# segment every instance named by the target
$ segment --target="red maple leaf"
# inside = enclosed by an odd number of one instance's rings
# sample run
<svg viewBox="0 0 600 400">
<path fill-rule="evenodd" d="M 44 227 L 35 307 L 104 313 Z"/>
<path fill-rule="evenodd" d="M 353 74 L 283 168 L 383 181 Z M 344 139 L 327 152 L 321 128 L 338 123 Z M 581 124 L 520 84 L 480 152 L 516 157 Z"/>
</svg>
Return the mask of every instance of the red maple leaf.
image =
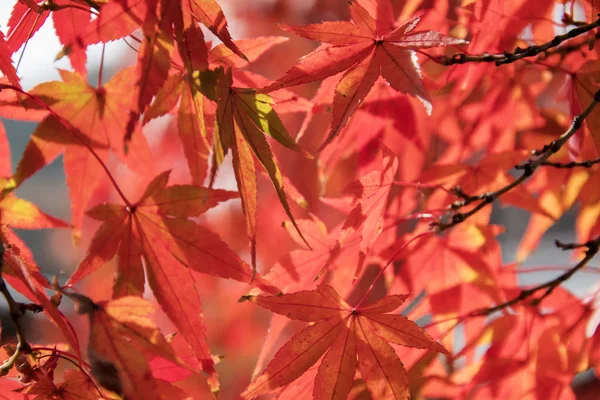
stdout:
<svg viewBox="0 0 600 400">
<path fill-rule="evenodd" d="M 67 292 L 63 293 L 75 302 L 79 313 L 88 315 L 90 327 L 88 350 L 94 376 L 103 386 L 115 392 L 124 394 L 126 398 L 137 399 L 153 399 L 176 398 L 171 396 L 179 391 L 166 382 L 154 378 L 149 365 L 142 352 L 155 355 L 171 362 L 185 367 L 184 363 L 175 354 L 163 335 L 148 316 L 154 311 L 154 306 L 146 300 L 132 296 L 95 303 L 85 296 Z"/>
<path fill-rule="evenodd" d="M 253 280 L 253 272 L 216 234 L 188 219 L 199 215 L 223 201 L 237 197 L 236 193 L 220 190 L 213 190 L 186 185 L 167 186 L 170 172 L 164 172 L 156 177 L 147 187 L 142 197 L 135 204 L 121 205 L 109 203 L 102 204 L 88 211 L 89 216 L 103 222 L 93 238 L 87 253 L 69 280 L 68 284 L 74 284 L 95 270 L 102 267 L 117 254 L 118 258 L 117 275 L 115 279 L 113 297 L 139 296 L 143 295 L 146 278 L 158 302 L 193 349 L 204 370 L 210 374 L 209 382 L 215 389 L 218 385 L 214 365 L 207 346 L 200 299 L 190 270 L 248 283 Z M 278 292 L 258 275 L 253 281 L 264 290 Z"/>
<path fill-rule="evenodd" d="M 382 23 L 380 13 L 375 20 L 365 8 L 353 1 L 350 5 L 351 21 L 336 21 L 297 27 L 282 25 L 283 29 L 309 39 L 317 40 L 325 44 L 303 58 L 281 78 L 265 89 L 269 91 L 319 80 L 346 70 L 336 89 L 333 105 L 333 118 L 330 131 L 321 148 L 332 141 L 369 92 L 380 74 L 396 90 L 418 98 L 430 114 L 432 109 L 430 98 L 424 87 L 415 50 L 443 46 L 466 43 L 465 41 L 447 36 L 436 31 L 413 31 L 421 18 L 417 15 L 393 30 L 389 23 Z"/>
<path fill-rule="evenodd" d="M 374 398 L 409 399 L 407 374 L 389 342 L 405 346 L 432 350 L 446 353 L 444 347 L 437 343 L 413 322 L 399 315 L 386 314 L 398 308 L 406 299 L 408 295 L 394 295 L 386 297 L 371 305 L 355 308 L 347 304 L 330 285 L 320 285 L 315 291 L 304 291 L 278 296 L 247 296 L 248 299 L 276 313 L 284 315 L 291 319 L 316 323 L 301 331 L 282 347 L 260 376 L 251 383 L 241 396 L 247 400 L 270 392 L 297 379 L 326 353 L 320 365 L 315 381 L 315 398 L 345 399 L 350 391 L 357 365 L 361 374 Z"/>
<path fill-rule="evenodd" d="M 11 56 L 8 46 L 3 34 L 0 31 L 0 70 L 6 77 L 10 83 L 20 88 L 19 76 L 18 78 L 17 72 L 14 66 L 12 65 Z"/>
<path fill-rule="evenodd" d="M 35 87 L 31 92 L 51 108 L 55 114 L 47 116 L 37 127 L 30 139 L 12 178 L 5 186 L 5 190 L 14 190 L 39 170 L 51 162 L 60 154 L 64 152 L 63 162 L 70 191 L 72 218 L 74 228 L 74 237 L 79 237 L 84 212 L 98 182 L 105 178 L 105 171 L 92 152 L 82 144 L 87 143 L 93 148 L 98 158 L 107 164 L 109 157 L 108 148 L 112 148 L 119 158 L 136 172 L 147 172 L 150 164 L 150 152 L 145 137 L 141 134 L 136 136 L 132 149 L 126 157 L 123 151 L 121 133 L 125 128 L 125 122 L 133 85 L 134 69 L 128 68 L 119 72 L 106 84 L 98 88 L 91 87 L 84 78 L 77 73 L 60 70 L 62 81 L 45 82 Z M 64 121 L 71 125 L 71 129 L 65 129 Z M 39 108 L 39 104 L 32 102 L 32 107 Z"/>
<path fill-rule="evenodd" d="M 232 70 L 228 69 L 217 88 L 218 101 L 216 115 L 216 125 L 213 144 L 213 164 L 211 174 L 211 185 L 214 180 L 217 168 L 223 163 L 225 156 L 231 148 L 233 159 L 233 166 L 246 220 L 248 237 L 250 241 L 253 268 L 256 264 L 256 229 L 257 195 L 255 158 L 259 161 L 267 173 L 277 193 L 279 199 L 286 213 L 307 245 L 308 243 L 303 236 L 293 216 L 285 194 L 283 176 L 266 137 L 268 135 L 290 150 L 302 151 L 290 136 L 282 122 L 274 111 L 271 97 L 253 90 L 233 86 Z"/>
</svg>

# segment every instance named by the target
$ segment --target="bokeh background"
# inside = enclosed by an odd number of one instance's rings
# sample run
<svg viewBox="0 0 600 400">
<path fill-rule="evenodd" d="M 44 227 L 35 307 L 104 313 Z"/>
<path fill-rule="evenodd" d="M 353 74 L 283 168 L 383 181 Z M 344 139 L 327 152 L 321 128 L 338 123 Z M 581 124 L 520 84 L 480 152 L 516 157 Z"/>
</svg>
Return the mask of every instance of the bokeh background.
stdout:
<svg viewBox="0 0 600 400">
<path fill-rule="evenodd" d="M 218 367 L 222 380 L 223 398 L 230 398 L 248 383 L 268 324 L 268 314 L 249 304 L 237 304 L 237 300 L 246 289 L 243 285 L 202 276 L 198 281 L 211 345 L 215 354 L 226 355 Z M 257 0 L 253 1 L 219 0 L 228 19 L 232 35 L 235 39 L 260 36 L 289 36 L 275 25 L 281 23 L 299 25 L 348 18 L 346 0 Z M 80 246 L 74 246 L 70 230 L 18 231 L 32 251 L 36 260 L 48 278 L 56 276 L 64 282 L 76 265 L 96 226 L 89 221 Z M 16 53 L 14 61 L 19 63 L 18 72 L 25 90 L 43 82 L 60 79 L 56 69 L 72 69 L 67 58 L 55 60 L 61 49 L 50 18 L 27 44 Z M 68 194 L 60 157 L 17 190 L 18 195 L 33 202 L 46 212 L 68 221 L 70 217 Z M 281 230 L 281 222 L 286 219 L 274 196 L 262 193 L 259 213 L 263 227 L 258 247 L 261 268 L 265 269 L 295 246 Z M 561 251 L 554 246 L 555 239 L 567 242 L 575 241 L 574 212 L 569 212 L 546 233 L 539 249 L 524 262 L 525 266 L 538 267 L 567 266 L 571 264 L 570 253 Z M 243 216 L 238 201 L 231 201 L 205 217 L 204 222 L 217 232 L 244 257 L 248 259 Z M 281 76 L 300 57 L 315 48 L 315 43 L 291 36 L 289 42 L 272 50 L 252 66 L 252 70 L 270 78 Z M 494 205 L 492 221 L 506 227 L 506 232 L 499 236 L 505 263 L 514 262 L 518 244 L 527 225 L 528 212 Z M 123 40 L 106 44 L 102 80 L 107 82 L 114 73 L 124 67 L 135 63 L 136 53 Z M 36 123 L 1 119 L 10 140 L 13 169 L 17 164 Z M 98 299 L 108 298 L 112 269 L 106 268 L 88 280 L 83 291 Z M 151 123 L 145 133 L 158 155 L 174 118 L 167 116 Z M 315 174 L 282 152 L 279 158 L 283 172 L 305 192 L 311 188 L 302 187 L 302 175 Z M 42 319 L 27 316 L 29 340 L 51 342 L 54 335 L 52 327 Z M 583 272 L 576 275 L 564 285 L 582 296 L 598 287 L 596 278 Z M 98 45 L 88 48 L 88 75 L 91 84 L 95 84 L 98 76 L 102 47 Z M 543 271 L 519 275 L 521 282 L 527 284 L 549 280 L 562 272 Z M 175 171 L 176 178 L 185 182 L 185 160 L 174 152 L 165 163 Z M 11 10 L 16 0 L 1 0 L 0 5 L 0 28 L 5 34 Z M 235 190 L 235 182 L 230 168 L 226 167 L 220 172 L 217 187 Z M 2 319 L 3 343 L 10 342 L 12 329 L 5 305 L 0 303 Z M 295 132 L 302 122 L 302 115 L 290 115 L 284 120 L 291 132 Z M 319 84 L 314 84 L 292 89 L 309 100 Z M 343 215 L 325 209 L 320 211 L 329 216 L 330 222 L 342 221 Z M 136 186 L 135 177 L 125 172 L 118 177 L 128 185 Z M 170 333 L 166 317 L 158 315 L 165 327 L 162 332 Z M 268 182 L 263 180 L 263 193 L 270 191 Z M 335 192 L 336 182 L 331 182 L 327 191 Z M 558 21 L 564 11 L 557 6 L 556 15 Z M 586 382 L 591 376 L 581 376 L 578 382 Z M 226 353 L 236 353 L 231 362 L 227 358 Z M 80 320 L 80 328 L 85 329 L 85 322 Z M 575 15 L 575 19 L 583 19 L 583 14 Z M 345 183 L 341 177 L 338 187 Z M 104 281 L 105 285 L 93 285 Z M 72 314 L 74 320 L 81 319 Z"/>
</svg>

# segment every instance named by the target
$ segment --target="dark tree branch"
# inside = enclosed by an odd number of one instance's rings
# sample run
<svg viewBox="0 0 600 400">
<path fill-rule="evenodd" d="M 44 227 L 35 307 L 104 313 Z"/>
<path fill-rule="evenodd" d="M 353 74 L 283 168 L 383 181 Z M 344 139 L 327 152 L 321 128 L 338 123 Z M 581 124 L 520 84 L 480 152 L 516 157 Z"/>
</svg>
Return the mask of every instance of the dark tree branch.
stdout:
<svg viewBox="0 0 600 400">
<path fill-rule="evenodd" d="M 551 49 L 545 52 L 538 57 L 535 61 L 542 61 L 554 55 L 558 55 L 564 58 L 567 55 L 573 52 L 581 50 L 585 46 L 591 49 L 595 40 L 600 39 L 600 32 L 597 32 L 594 36 L 594 38 L 588 38 L 584 40 L 574 43 L 567 44 L 556 48 Z"/>
<path fill-rule="evenodd" d="M 0 377 L 6 375 L 14 365 L 17 360 L 22 354 L 26 354 L 31 352 L 31 347 L 25 339 L 24 331 L 20 323 L 20 319 L 26 310 L 30 308 L 14 300 L 1 274 L 4 261 L 4 255 L 5 249 L 4 244 L 0 241 L 0 291 L 8 304 L 10 317 L 15 329 L 17 341 L 17 345 L 15 351 L 0 367 Z M 35 309 L 39 311 L 39 307 Z"/>
<path fill-rule="evenodd" d="M 90 6 L 92 8 L 97 11 L 99 11 L 101 6 L 94 1 L 90 0 L 84 0 L 84 2 Z"/>
<path fill-rule="evenodd" d="M 542 295 L 531 302 L 531 305 L 536 306 L 540 304 L 545 298 L 551 294 L 554 289 L 569 279 L 578 271 L 588 264 L 600 250 L 600 237 L 582 244 L 564 244 L 556 241 L 556 245 L 563 250 L 567 250 L 586 247 L 585 257 L 574 266 L 564 273 L 556 278 L 543 284 L 524 290 L 516 297 L 504 303 L 488 308 L 477 310 L 469 313 L 468 317 L 481 316 L 486 316 L 517 304 L 523 301 L 544 289 L 545 291 Z"/>
<path fill-rule="evenodd" d="M 555 162 L 545 162 L 541 165 L 556 168 L 567 169 L 579 167 L 590 168 L 594 165 L 600 163 L 600 157 L 595 159 L 578 162 L 561 163 Z"/>
<path fill-rule="evenodd" d="M 569 13 L 564 13 L 562 18 L 562 22 L 566 25 L 583 26 L 584 26 L 588 23 L 586 21 L 582 21 L 574 20 L 572 15 L 568 14 Z"/>
<path fill-rule="evenodd" d="M 600 14 L 598 18 L 595 22 L 577 27 L 564 34 L 555 36 L 552 40 L 543 44 L 531 46 L 524 48 L 517 47 L 513 52 L 507 52 L 496 54 L 491 54 L 485 53 L 478 55 L 470 55 L 463 53 L 457 53 L 450 57 L 444 56 L 434 57 L 433 60 L 443 65 L 449 65 L 464 64 L 470 62 L 474 62 L 478 63 L 485 62 L 494 62 L 496 66 L 504 64 L 508 64 L 524 58 L 536 56 L 558 46 L 564 42 L 573 38 L 577 37 L 594 29 L 600 27 Z"/>
<path fill-rule="evenodd" d="M 541 166 L 546 164 L 549 157 L 558 152 L 562 147 L 581 127 L 583 122 L 600 102 L 600 89 L 594 95 L 593 99 L 583 112 L 574 118 L 569 129 L 558 138 L 547 144 L 541 149 L 533 151 L 532 155 L 539 158 L 530 159 L 525 163 L 515 166 L 515 169 L 521 170 L 522 174 L 511 183 L 493 192 L 488 192 L 478 195 L 470 195 L 463 192 L 459 187 L 451 190 L 460 199 L 449 206 L 453 210 L 457 210 L 475 203 L 477 203 L 472 209 L 466 212 L 457 212 L 452 215 L 450 222 L 445 223 L 444 222 L 433 223 L 438 233 L 453 227 L 469 218 L 487 205 L 492 203 L 502 195 L 520 185 L 531 176 Z"/>
</svg>

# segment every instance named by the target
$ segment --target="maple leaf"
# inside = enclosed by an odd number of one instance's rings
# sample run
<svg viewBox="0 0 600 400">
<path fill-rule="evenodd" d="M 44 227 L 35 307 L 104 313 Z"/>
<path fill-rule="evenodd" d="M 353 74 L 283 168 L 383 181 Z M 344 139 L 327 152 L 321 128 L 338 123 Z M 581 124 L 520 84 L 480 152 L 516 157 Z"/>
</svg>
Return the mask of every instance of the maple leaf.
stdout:
<svg viewBox="0 0 600 400">
<path fill-rule="evenodd" d="M 11 55 L 6 41 L 2 32 L 0 32 L 0 71 L 8 78 L 9 82 L 16 86 L 20 88 L 20 82 L 15 68 L 12 64 Z"/>
<path fill-rule="evenodd" d="M 8 239 L 9 235 L 7 235 L 3 229 L 0 233 L 0 246 L 2 250 L 2 277 L 16 290 L 34 303 L 41 307 L 49 320 L 59 328 L 70 346 L 79 356 L 79 341 L 71 325 L 65 316 L 55 305 L 48 296 L 45 290 L 52 287 L 47 280 L 42 274 L 37 265 L 31 263 L 22 256 L 18 247 L 14 245 L 13 241 Z"/>
<path fill-rule="evenodd" d="M 22 388 L 22 384 L 16 380 L 13 380 L 2 378 L 0 380 L 0 399 L 5 400 L 29 400 L 27 396 L 20 394 L 16 391 L 21 388 Z"/>
<path fill-rule="evenodd" d="M 340 235 L 340 226 L 329 233 L 324 223 L 313 214 L 310 219 L 299 219 L 297 222 L 306 238 L 311 246 L 312 250 L 301 248 L 284 255 L 269 271 L 265 277 L 275 286 L 286 292 L 298 291 L 314 285 L 315 277 L 321 282 L 329 281 L 330 286 L 334 281 L 338 287 L 350 288 L 355 274 L 348 274 L 343 266 L 353 265 L 357 263 L 360 240 L 357 236 L 353 241 L 346 241 L 342 248 L 338 247 L 338 239 Z M 263 368 L 271 353 L 285 330 L 292 322 L 279 315 L 273 315 L 258 359 L 255 367 L 253 376 L 258 374 Z M 282 224 L 295 242 L 301 247 L 304 243 L 289 221 Z M 325 274 L 318 275 L 326 263 L 329 267 Z M 335 251 L 335 257 L 330 256 Z"/>
<path fill-rule="evenodd" d="M 563 216 L 573 205 L 577 199 L 578 195 L 586 193 L 581 190 L 586 187 L 586 182 L 589 177 L 587 171 L 567 169 L 555 171 L 550 169 L 540 171 L 536 178 L 543 181 L 543 186 L 539 194 L 540 206 L 547 210 L 553 218 L 540 214 L 532 214 L 529 220 L 527 229 L 523 235 L 516 254 L 516 261 L 523 262 L 529 254 L 533 252 L 540 243 L 543 236 L 551 226 Z M 582 197 L 580 215 L 585 214 L 588 209 L 587 204 L 593 204 L 592 208 L 597 208 L 597 201 L 592 198 L 588 199 Z M 594 223 L 598 219 L 590 215 L 585 218 L 590 217 L 590 223 Z M 590 193 L 597 193 L 593 191 Z"/>
<path fill-rule="evenodd" d="M 0 222 L 13 228 L 22 229 L 37 229 L 50 228 L 69 227 L 68 223 L 45 213 L 39 209 L 36 205 L 7 191 L 8 192 L 0 193 Z M 0 187 L 4 187 L 11 183 L 5 178 L 11 175 L 11 158 L 9 142 L 3 125 L 0 122 Z"/>
<path fill-rule="evenodd" d="M 464 224 L 445 236 L 429 235 L 422 238 L 413 245 L 404 260 L 407 285 L 409 290 L 417 292 L 426 289 L 429 295 L 435 294 L 466 282 L 483 290 L 488 286 L 495 287 L 495 275 L 486 261 L 483 245 L 494 241 L 493 237 L 497 232 L 487 234 L 492 237 L 486 237 L 484 229 L 474 225 Z M 437 276 L 433 281 L 430 276 Z"/>
<path fill-rule="evenodd" d="M 87 211 L 89 216 L 103 222 L 93 238 L 86 255 L 70 278 L 68 284 L 74 284 L 118 255 L 117 275 L 115 279 L 113 297 L 144 294 L 145 275 L 157 301 L 193 349 L 204 370 L 211 375 L 211 383 L 216 390 L 218 386 L 213 362 L 207 344 L 200 300 L 190 270 L 248 283 L 253 280 L 253 271 L 214 233 L 187 218 L 197 216 L 221 202 L 238 197 L 236 193 L 223 190 L 214 190 L 186 185 L 167 186 L 169 175 L 169 170 L 157 176 L 147 187 L 145 192 L 136 203 L 127 205 L 105 203 Z M 277 293 L 277 289 L 267 283 L 262 277 L 258 276 L 254 280 L 257 285 L 270 292 Z M 142 259 L 146 268 L 146 275 L 143 268 Z"/>
<path fill-rule="evenodd" d="M 74 370 L 68 370 L 64 371 L 64 381 L 58 384 L 54 382 L 55 379 L 54 372 L 58 364 L 59 357 L 54 348 L 51 353 L 40 355 L 37 351 L 33 357 L 24 358 L 20 363 L 19 369 L 22 374 L 20 379 L 26 386 L 19 388 L 15 392 L 31 396 L 34 395 L 36 400 L 96 400 L 99 398 L 113 398 L 112 396 L 108 397 L 100 392 L 89 376 L 82 372 Z M 43 358 L 45 362 L 41 364 Z"/>
<path fill-rule="evenodd" d="M 32 89 L 31 93 L 37 96 L 59 116 L 67 121 L 74 130 L 70 132 L 54 115 L 49 115 L 38 125 L 26 147 L 24 153 L 10 182 L 5 186 L 5 190 L 13 190 L 40 169 L 54 160 L 64 150 L 63 159 L 71 203 L 72 220 L 74 228 L 74 236 L 78 238 L 84 212 L 96 186 L 94 183 L 106 178 L 106 171 L 91 151 L 81 144 L 86 141 L 93 148 L 99 159 L 106 164 L 109 156 L 108 150 L 112 148 L 116 155 L 133 170 L 147 173 L 150 165 L 150 150 L 143 135 L 136 135 L 133 149 L 126 157 L 122 148 L 122 136 L 132 89 L 133 69 L 129 68 L 119 72 L 106 84 L 98 88 L 92 87 L 80 74 L 62 70 L 59 71 L 63 80 L 43 83 Z"/>
<path fill-rule="evenodd" d="M 304 57 L 284 76 L 265 89 L 269 91 L 319 80 L 346 70 L 336 88 L 333 104 L 333 117 L 329 134 L 322 145 L 321 149 L 334 139 L 368 93 L 380 75 L 396 90 L 418 98 L 430 114 L 432 108 L 431 101 L 423 85 L 415 50 L 467 43 L 463 40 L 449 37 L 436 31 L 414 31 L 421 17 L 414 17 L 393 30 L 389 23 L 382 23 L 380 13 L 375 20 L 359 3 L 349 1 L 351 21 L 335 21 L 298 27 L 282 25 L 283 29 L 303 37 L 325 43 L 312 53 Z"/>
<path fill-rule="evenodd" d="M 86 46 L 81 36 L 81 32 L 85 30 L 90 23 L 91 19 L 92 13 L 82 7 L 73 7 L 72 1 L 66 0 L 54 0 L 56 5 L 63 8 L 59 10 L 52 12 L 52 16 L 57 36 L 60 41 L 64 46 L 61 52 L 57 57 L 58 59 L 63 55 L 67 55 L 74 70 L 84 77 L 87 75 L 86 61 L 87 61 Z"/>
<path fill-rule="evenodd" d="M 62 220 L 47 214 L 41 210 L 33 203 L 18 197 L 8 190 L 3 190 L 0 194 L 0 223 L 7 241 L 4 243 L 15 244 L 20 250 L 20 256 L 31 265 L 35 265 L 34 259 L 29 249 L 14 232 L 13 229 L 32 229 L 63 228 L 70 227 L 70 224 Z M 6 179 L 11 173 L 11 156 L 9 143 L 3 126 L 0 122 L 0 187 L 4 188 L 10 184 L 10 180 Z M 50 286 L 47 280 L 38 271 L 34 275 L 36 280 L 44 287 Z"/>
<path fill-rule="evenodd" d="M 332 174 L 340 163 L 356 154 L 360 155 L 371 146 L 375 146 L 382 142 L 393 148 L 400 162 L 399 167 L 401 176 L 410 172 L 407 168 L 402 168 L 402 164 L 410 165 L 412 169 L 420 170 L 418 160 L 419 154 L 425 150 L 424 138 L 420 138 L 416 125 L 415 111 L 409 98 L 394 90 L 384 79 L 380 77 L 344 129 L 344 134 L 339 137 L 335 146 L 328 146 L 319 153 L 319 159 L 322 165 L 321 172 L 326 179 Z M 312 115 L 308 114 L 301 128 L 306 129 L 312 120 L 318 118 L 319 114 L 327 114 L 332 105 L 334 88 L 340 78 L 336 75 L 328 78 L 322 83 L 313 100 L 314 107 Z M 319 139 L 314 134 L 304 140 L 311 140 L 310 144 L 302 144 L 306 147 L 313 148 L 317 142 L 322 142 L 321 135 L 326 132 L 319 132 Z M 403 152 L 409 152 L 410 157 L 403 157 Z M 298 136 L 305 133 L 301 131 Z"/>
<path fill-rule="evenodd" d="M 449 188 L 456 184 L 464 192 L 472 196 L 484 193 L 492 193 L 504 187 L 515 179 L 505 171 L 528 159 L 530 152 L 523 149 L 490 154 L 478 161 L 477 165 L 471 165 L 466 163 L 442 165 L 430 168 L 423 172 L 418 181 L 433 184 L 442 184 Z M 541 207 L 538 200 L 523 186 L 518 186 L 499 197 L 500 201 L 552 218 L 548 211 Z M 455 200 L 444 191 L 448 204 Z M 437 208 L 435 204 L 430 208 Z"/>
<path fill-rule="evenodd" d="M 194 185 L 202 185 L 207 174 L 210 146 L 207 130 L 207 123 L 205 115 L 207 111 L 206 97 L 211 97 L 205 89 L 212 84 L 216 84 L 216 79 L 220 70 L 213 73 L 211 70 L 201 71 L 186 63 L 185 71 L 169 75 L 165 83 L 158 91 L 154 100 L 147 109 L 143 119 L 144 124 L 153 119 L 166 114 L 175 107 L 179 99 L 181 99 L 177 113 L 177 128 Z M 242 59 L 222 43 L 209 51 L 207 58 L 210 68 L 217 68 L 221 66 L 231 66 L 240 68 L 248 64 L 248 59 L 254 61 L 270 48 L 288 39 L 281 37 L 261 37 L 236 41 L 235 45 L 247 55 L 247 59 Z"/>
<path fill-rule="evenodd" d="M 355 274 L 355 278 L 359 276 L 370 248 L 377 239 L 383 228 L 383 215 L 389 194 L 398 169 L 398 160 L 392 152 L 381 143 L 382 163 L 381 170 L 373 171 L 348 185 L 344 190 L 343 194 L 351 194 L 359 198 L 358 202 L 349 214 L 341 230 L 339 238 L 335 246 L 331 251 L 330 257 L 321 271 L 327 268 L 329 264 L 338 254 L 347 241 L 360 237 L 360 249 L 359 260 Z"/>
<path fill-rule="evenodd" d="M 215 0 L 153 0 L 147 1 L 119 0 L 108 3 L 101 8 L 100 14 L 84 35 L 86 43 L 107 42 L 130 34 L 140 25 L 144 36 L 139 49 L 136 70 L 135 91 L 133 95 L 133 103 L 129 108 L 129 115 L 126 121 L 125 140 L 127 146 L 133 135 L 140 116 L 145 112 L 152 99 L 167 80 L 176 43 L 187 72 L 203 70 L 207 68 L 207 51 L 204 35 L 198 24 L 202 23 L 239 57 L 246 58 L 232 40 L 227 27 L 227 21 L 221 8 Z"/>
<path fill-rule="evenodd" d="M 43 364 L 39 361 L 29 359 L 22 359 L 18 361 L 23 363 L 20 368 L 23 372 L 23 381 L 28 382 L 35 382 L 18 390 L 22 393 L 43 395 L 45 393 L 54 391 L 55 386 L 53 382 L 54 378 L 54 372 L 58 364 L 58 358 L 55 350 L 44 360 Z"/>
<path fill-rule="evenodd" d="M 581 67 L 577 72 L 577 79 L 573 79 L 574 93 L 573 93 L 576 99 L 579 103 L 580 109 L 584 108 L 594 100 L 594 91 L 600 80 L 600 63 L 596 60 L 590 60 Z M 600 153 L 600 135 L 597 130 L 600 126 L 600 111 L 596 108 L 594 108 L 585 120 L 585 126 L 589 132 L 593 139 L 597 149 Z"/>
<path fill-rule="evenodd" d="M 11 13 L 8 23 L 7 42 L 9 51 L 11 55 L 15 52 L 40 29 L 50 14 L 49 10 L 38 7 L 33 5 L 33 1 L 17 1 Z"/>
<path fill-rule="evenodd" d="M 92 366 L 91 370 L 97 380 L 109 390 L 122 394 L 129 399 L 160 399 L 171 398 L 163 391 L 165 383 L 153 378 L 148 362 L 140 352 L 146 351 L 180 365 L 186 365 L 176 357 L 172 349 L 148 315 L 154 311 L 154 306 L 146 300 L 131 296 L 95 303 L 83 295 L 63 292 L 76 302 L 79 314 L 88 314 L 90 326 L 88 351 Z M 66 388 L 75 386 L 74 382 Z"/>
<path fill-rule="evenodd" d="M 92 381 L 86 375 L 79 371 L 73 370 L 66 370 L 64 373 L 64 381 L 56 386 L 56 389 L 54 395 L 58 395 L 61 400 L 98 400 L 98 392 Z"/>
<path fill-rule="evenodd" d="M 270 136 L 286 147 L 292 150 L 301 151 L 299 147 L 289 135 L 285 127 L 274 110 L 269 96 L 259 93 L 254 90 L 232 87 L 233 82 L 231 69 L 229 69 L 217 87 L 218 102 L 216 116 L 216 125 L 213 144 L 213 163 L 210 182 L 214 181 L 217 168 L 221 165 L 230 148 L 233 156 L 233 166 L 246 220 L 248 237 L 250 238 L 253 267 L 256 263 L 256 226 L 257 196 L 256 173 L 254 157 L 259 161 L 266 171 L 276 191 L 282 206 L 300 235 L 304 239 L 300 230 L 293 216 L 285 194 L 282 175 L 265 135 Z M 310 249 L 308 242 L 304 241 Z"/>
<path fill-rule="evenodd" d="M 346 399 L 350 390 L 357 365 L 368 388 L 374 398 L 409 399 L 409 392 L 406 372 L 394 350 L 387 342 L 401 345 L 447 353 L 443 346 L 437 343 L 413 322 L 399 315 L 387 314 L 398 308 L 406 299 L 408 295 L 394 295 L 386 297 L 368 306 L 353 308 L 344 301 L 330 285 L 319 285 L 316 290 L 299 292 L 277 296 L 245 296 L 251 301 L 276 313 L 284 315 L 291 319 L 315 323 L 296 335 L 280 349 L 261 375 L 252 382 L 242 394 L 242 398 L 251 399 L 270 392 L 297 379 L 325 354 L 316 376 L 314 396 L 319 399 L 324 398 Z"/>
</svg>

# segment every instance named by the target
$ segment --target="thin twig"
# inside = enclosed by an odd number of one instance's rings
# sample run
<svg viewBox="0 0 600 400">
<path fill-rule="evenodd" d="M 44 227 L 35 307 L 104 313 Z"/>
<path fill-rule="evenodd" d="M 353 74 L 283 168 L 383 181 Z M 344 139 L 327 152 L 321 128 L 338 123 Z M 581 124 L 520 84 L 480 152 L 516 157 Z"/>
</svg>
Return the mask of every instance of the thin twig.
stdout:
<svg viewBox="0 0 600 400">
<path fill-rule="evenodd" d="M 600 157 L 595 159 L 578 162 L 561 163 L 555 162 L 544 162 L 541 166 L 547 166 L 555 168 L 560 168 L 564 169 L 580 167 L 586 168 L 590 168 L 594 165 L 600 163 Z"/>
<path fill-rule="evenodd" d="M 549 50 L 540 55 L 537 59 L 537 61 L 542 61 L 550 57 L 555 55 L 559 55 L 563 58 L 567 55 L 573 52 L 580 50 L 587 45 L 588 49 L 590 48 L 597 39 L 600 39 L 600 32 L 597 32 L 593 38 L 586 38 L 586 39 L 576 43 L 569 44 L 555 48 Z"/>
<path fill-rule="evenodd" d="M 77 355 L 51 347 L 37 346 L 35 346 L 31 348 L 33 352 L 39 352 L 43 351 L 56 352 L 56 353 L 64 356 L 71 359 L 76 359 L 80 358 Z M 84 367 L 90 370 L 91 366 L 91 365 L 85 361 L 82 360 L 82 363 L 77 366 L 82 369 Z"/>
<path fill-rule="evenodd" d="M 75 361 L 68 357 L 60 354 L 45 354 L 47 355 L 42 355 L 38 357 L 37 356 L 37 360 L 42 360 L 40 359 L 51 357 L 53 356 L 64 360 L 69 362 L 74 365 L 79 369 L 81 373 L 83 373 L 92 384 L 102 399 L 104 399 L 103 395 L 104 396 L 97 383 L 93 380 L 91 375 L 87 372 L 78 364 Z"/>
<path fill-rule="evenodd" d="M 559 248 L 566 250 L 586 247 L 585 257 L 574 266 L 564 273 L 556 278 L 543 284 L 522 291 L 517 297 L 493 307 L 472 311 L 468 316 L 486 316 L 512 306 L 525 300 L 540 291 L 545 290 L 544 294 L 532 301 L 531 305 L 536 306 L 540 304 L 543 300 L 551 294 L 554 289 L 569 279 L 578 271 L 587 265 L 595 256 L 600 250 L 600 237 L 582 244 L 564 244 L 557 241 L 556 243 Z"/>
<path fill-rule="evenodd" d="M 522 171 L 522 175 L 507 185 L 493 192 L 488 192 L 478 195 L 470 195 L 463 192 L 458 186 L 451 191 L 461 199 L 450 205 L 450 209 L 457 210 L 475 203 L 478 203 L 472 209 L 466 212 L 457 212 L 452 215 L 450 222 L 444 223 L 434 223 L 437 231 L 441 232 L 455 226 L 469 218 L 487 205 L 492 203 L 502 195 L 518 186 L 534 174 L 536 170 L 547 162 L 548 158 L 559 151 L 562 147 L 581 127 L 583 122 L 600 102 L 600 89 L 594 94 L 593 99 L 583 112 L 574 118 L 569 129 L 558 138 L 547 144 L 541 149 L 533 151 L 533 156 L 538 158 L 530 159 L 525 163 L 515 166 L 514 168 Z"/>
<path fill-rule="evenodd" d="M 26 40 L 23 46 L 23 49 L 20 55 L 15 68 L 18 71 L 22 60 L 27 48 L 28 43 L 32 36 L 33 36 L 34 30 L 34 29 L 38 23 L 41 13 L 38 13 L 34 22 L 30 29 Z M 28 9 L 23 20 L 27 15 L 27 14 L 33 10 L 29 9 Z"/>
<path fill-rule="evenodd" d="M 600 26 L 600 14 L 599 17 L 595 22 L 577 27 L 564 34 L 555 36 L 552 40 L 540 45 L 529 46 L 525 48 L 518 47 L 512 52 L 507 52 L 496 54 L 485 53 L 478 55 L 470 55 L 463 53 L 458 53 L 451 56 L 441 56 L 432 58 L 436 62 L 445 65 L 465 64 L 469 62 L 482 63 L 494 62 L 496 66 L 511 63 L 521 59 L 538 55 L 558 46 L 562 43 L 568 40 L 579 36 Z"/>
<path fill-rule="evenodd" d="M 100 11 L 100 5 L 91 0 L 84 0 L 84 2 L 90 6 L 92 8 L 97 11 Z"/>
<path fill-rule="evenodd" d="M 83 11 L 92 13 L 98 16 L 98 9 L 94 8 L 88 3 L 89 8 L 76 4 L 58 4 L 53 0 L 48 0 L 40 5 L 40 11 L 47 11 L 56 12 L 65 9 L 77 9 Z"/>
</svg>

